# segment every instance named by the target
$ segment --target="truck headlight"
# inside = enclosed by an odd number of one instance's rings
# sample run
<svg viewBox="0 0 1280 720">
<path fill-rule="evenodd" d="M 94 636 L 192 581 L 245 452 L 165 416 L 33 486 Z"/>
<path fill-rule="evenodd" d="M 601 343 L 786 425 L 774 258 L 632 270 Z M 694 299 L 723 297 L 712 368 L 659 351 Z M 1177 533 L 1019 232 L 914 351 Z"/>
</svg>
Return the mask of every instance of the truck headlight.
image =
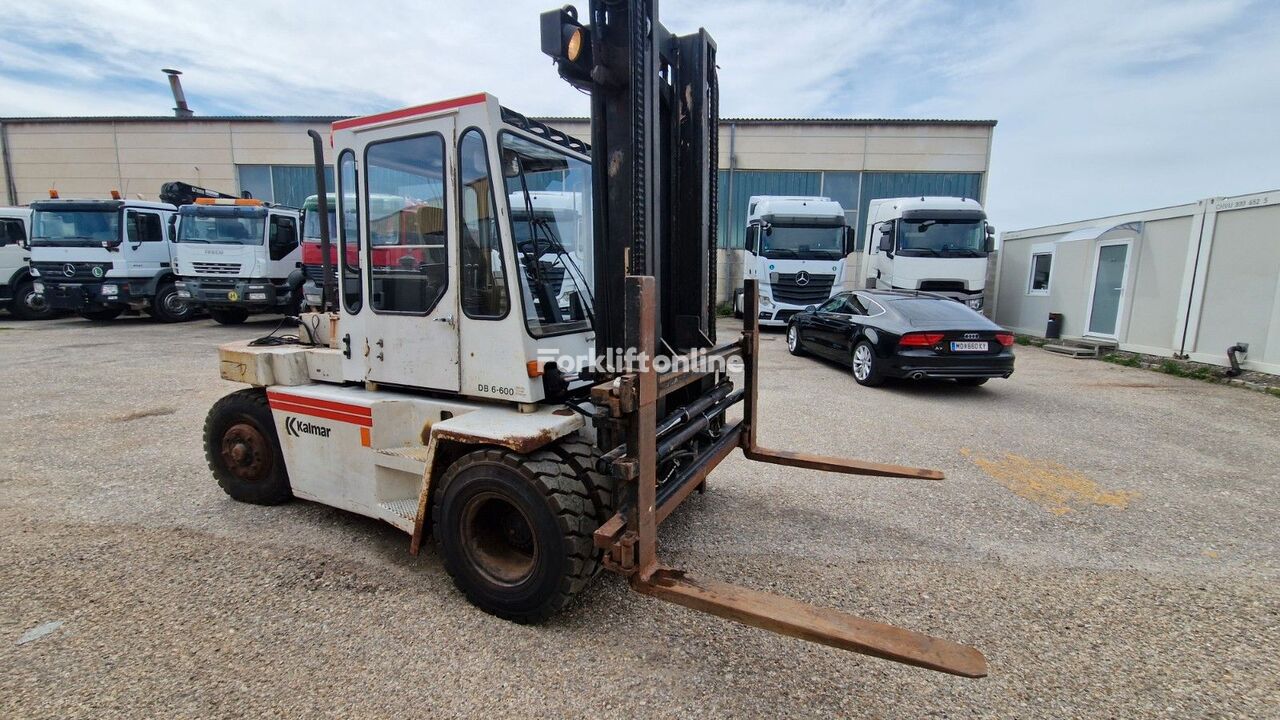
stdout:
<svg viewBox="0 0 1280 720">
<path fill-rule="evenodd" d="M 773 307 L 774 303 L 769 296 L 760 296 L 760 305 L 763 307 Z"/>
<path fill-rule="evenodd" d="M 118 285 L 114 284 L 104 284 L 101 288 L 101 294 L 111 296 L 118 295 L 119 291 Z"/>
<path fill-rule="evenodd" d="M 969 307 L 975 310 L 981 310 L 983 306 L 983 300 L 982 296 L 977 298 L 969 299 L 967 303 Z"/>
<path fill-rule="evenodd" d="M 30 273 L 32 277 L 40 277 L 41 275 L 38 269 L 34 267 L 30 267 Z"/>
<path fill-rule="evenodd" d="M 38 294 L 43 294 L 45 290 L 43 282 L 34 282 L 32 286 L 34 292 Z"/>
<path fill-rule="evenodd" d="M 180 298 L 185 299 L 189 299 L 192 297 L 190 291 L 184 286 L 176 286 L 176 295 Z"/>
<path fill-rule="evenodd" d="M 267 297 L 266 293 L 262 292 L 251 292 L 247 294 L 247 299 L 251 301 L 265 301 Z"/>
</svg>

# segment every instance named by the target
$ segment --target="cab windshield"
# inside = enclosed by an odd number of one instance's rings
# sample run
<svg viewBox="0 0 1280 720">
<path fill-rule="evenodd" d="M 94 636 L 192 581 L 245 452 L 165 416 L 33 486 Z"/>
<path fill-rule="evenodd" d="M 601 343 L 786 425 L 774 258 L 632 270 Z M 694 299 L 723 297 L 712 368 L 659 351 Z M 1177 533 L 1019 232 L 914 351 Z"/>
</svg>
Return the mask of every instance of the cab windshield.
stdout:
<svg viewBox="0 0 1280 720">
<path fill-rule="evenodd" d="M 985 257 L 985 222 L 978 220 L 900 220 L 896 252 L 904 256 L 975 257 Z"/>
<path fill-rule="evenodd" d="M 227 245 L 263 245 L 267 211 L 260 207 L 216 206 L 198 206 L 183 206 L 180 210 L 179 230 L 177 238 L 178 243 L 197 243 Z"/>
<path fill-rule="evenodd" d="M 760 235 L 761 254 L 770 259 L 838 259 L 842 257 L 844 227 L 801 225 L 784 225 L 776 224 L 765 224 Z"/>
<path fill-rule="evenodd" d="M 562 150 L 542 145 L 504 131 L 501 135 L 503 176 L 510 208 L 511 234 L 515 247 L 525 319 L 530 334 L 536 337 L 589 330 L 592 326 L 593 296 L 591 283 L 594 247 L 591 220 L 591 165 Z"/>
<path fill-rule="evenodd" d="M 305 210 L 303 229 L 303 236 L 305 240 L 318 242 L 320 238 L 320 216 L 317 207 L 310 207 Z M 336 214 L 331 201 L 328 214 L 329 234 L 330 238 L 336 241 L 337 235 Z M 354 224 L 349 222 L 349 226 Z"/>
<path fill-rule="evenodd" d="M 97 246 L 104 242 L 120 240 L 120 215 L 117 210 L 77 209 L 60 209 L 38 210 L 34 213 L 31 245 L 36 246 Z"/>
</svg>

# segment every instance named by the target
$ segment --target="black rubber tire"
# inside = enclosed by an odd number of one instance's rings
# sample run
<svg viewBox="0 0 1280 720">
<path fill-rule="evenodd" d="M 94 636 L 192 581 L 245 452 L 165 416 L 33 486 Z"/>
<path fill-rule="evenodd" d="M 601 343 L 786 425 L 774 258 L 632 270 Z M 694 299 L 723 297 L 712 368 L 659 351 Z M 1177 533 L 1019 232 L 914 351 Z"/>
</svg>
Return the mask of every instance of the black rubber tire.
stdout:
<svg viewBox="0 0 1280 720">
<path fill-rule="evenodd" d="M 208 312 L 212 319 L 219 324 L 224 325 L 238 325 L 244 323 L 249 316 L 248 311 L 237 308 L 208 308 Z"/>
<path fill-rule="evenodd" d="M 47 319 L 54 315 L 52 308 L 44 301 L 43 297 L 34 292 L 34 283 L 30 278 L 16 283 L 9 309 L 12 315 L 21 320 L 30 321 Z M 40 298 L 35 302 L 33 298 Z"/>
<path fill-rule="evenodd" d="M 263 505 L 273 505 L 285 502 L 293 497 L 272 414 L 264 388 L 247 388 L 230 394 L 217 401 L 210 410 L 205 422 L 203 438 L 207 463 L 219 485 L 231 498 L 242 502 Z M 254 452 L 242 466 L 247 466 L 259 458 L 263 466 L 249 478 L 234 472 L 223 452 L 224 442 L 232 430 L 243 425 L 256 430 L 263 440 L 265 452 Z"/>
<path fill-rule="evenodd" d="M 880 368 L 880 360 L 877 356 L 873 345 L 865 339 L 858 342 L 851 353 L 850 362 L 855 381 L 864 386 L 871 387 L 881 386 L 884 382 L 885 378 Z M 865 376 L 860 378 L 855 365 L 855 359 L 859 352 L 859 348 L 865 347 L 868 352 L 870 366 Z"/>
<path fill-rule="evenodd" d="M 955 381 L 957 385 L 968 387 L 975 387 L 983 385 L 990 379 L 983 377 L 981 378 L 957 378 Z"/>
<path fill-rule="evenodd" d="M 123 308 L 102 308 L 102 309 L 82 311 L 76 313 L 82 318 L 90 321 L 99 322 L 110 321 L 120 316 L 123 312 Z"/>
<path fill-rule="evenodd" d="M 799 331 L 795 323 L 788 324 L 785 340 L 789 353 L 795 356 L 803 356 L 807 354 L 801 345 L 799 338 Z M 795 333 L 795 346 L 792 348 L 792 334 Z"/>
<path fill-rule="evenodd" d="M 596 528 L 595 511 L 585 483 L 559 455 L 545 450 L 526 456 L 504 449 L 491 448 L 470 452 L 454 462 L 444 474 L 432 508 L 433 531 L 447 571 L 471 603 L 490 614 L 522 624 L 541 622 L 567 607 L 598 572 L 599 554 L 590 537 Z M 464 522 L 475 505 L 492 500 L 517 510 L 534 547 L 528 569 L 503 585 L 473 558 L 464 539 Z"/>
<path fill-rule="evenodd" d="M 175 303 L 177 291 L 172 281 L 161 283 L 157 288 L 155 296 L 153 297 L 149 313 L 155 320 L 165 323 L 183 322 L 191 319 L 195 315 L 195 310 L 192 304 L 188 302 L 181 302 L 182 311 L 178 311 L 172 308 L 171 295 Z"/>
</svg>

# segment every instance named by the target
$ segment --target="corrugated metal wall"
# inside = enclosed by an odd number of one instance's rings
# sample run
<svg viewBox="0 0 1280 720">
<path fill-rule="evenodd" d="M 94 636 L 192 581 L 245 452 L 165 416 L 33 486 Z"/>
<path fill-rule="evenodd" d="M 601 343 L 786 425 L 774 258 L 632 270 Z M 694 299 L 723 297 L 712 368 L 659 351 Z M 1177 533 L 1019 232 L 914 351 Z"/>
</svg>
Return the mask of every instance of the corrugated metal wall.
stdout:
<svg viewBox="0 0 1280 720">
<path fill-rule="evenodd" d="M 982 173 L 944 173 L 775 171 L 737 170 L 733 171 L 721 170 L 719 174 L 720 201 L 719 208 L 719 240 L 721 248 L 743 248 L 748 199 L 754 195 L 824 195 L 842 203 L 851 224 L 858 228 L 858 248 L 862 249 L 864 229 L 859 218 L 864 217 L 871 199 L 923 195 L 935 195 L 981 199 Z"/>
</svg>

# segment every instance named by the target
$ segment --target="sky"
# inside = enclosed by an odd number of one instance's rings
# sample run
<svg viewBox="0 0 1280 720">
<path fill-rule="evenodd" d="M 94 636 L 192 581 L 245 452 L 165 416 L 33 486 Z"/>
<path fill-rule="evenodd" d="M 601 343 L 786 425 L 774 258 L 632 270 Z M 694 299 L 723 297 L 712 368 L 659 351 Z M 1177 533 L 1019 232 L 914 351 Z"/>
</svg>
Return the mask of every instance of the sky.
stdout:
<svg viewBox="0 0 1280 720">
<path fill-rule="evenodd" d="M 996 119 L 987 204 L 992 223 L 1005 231 L 1280 187 L 1280 3 L 1273 0 L 1133 1 L 904 0 L 864 1 L 668 0 L 662 4 L 662 23 L 677 34 L 705 26 L 718 44 L 722 117 L 860 117 Z M 587 115 L 587 98 L 561 81 L 539 47 L 538 13 L 558 6 L 554 0 L 482 2 L 432 0 L 351 2 L 263 0 L 209 3 L 0 0 L 8 31 L 0 34 L 0 116 L 169 115 L 173 102 L 161 67 L 181 68 L 188 101 L 197 114 L 329 115 L 362 114 L 484 90 L 526 115 Z"/>
</svg>

